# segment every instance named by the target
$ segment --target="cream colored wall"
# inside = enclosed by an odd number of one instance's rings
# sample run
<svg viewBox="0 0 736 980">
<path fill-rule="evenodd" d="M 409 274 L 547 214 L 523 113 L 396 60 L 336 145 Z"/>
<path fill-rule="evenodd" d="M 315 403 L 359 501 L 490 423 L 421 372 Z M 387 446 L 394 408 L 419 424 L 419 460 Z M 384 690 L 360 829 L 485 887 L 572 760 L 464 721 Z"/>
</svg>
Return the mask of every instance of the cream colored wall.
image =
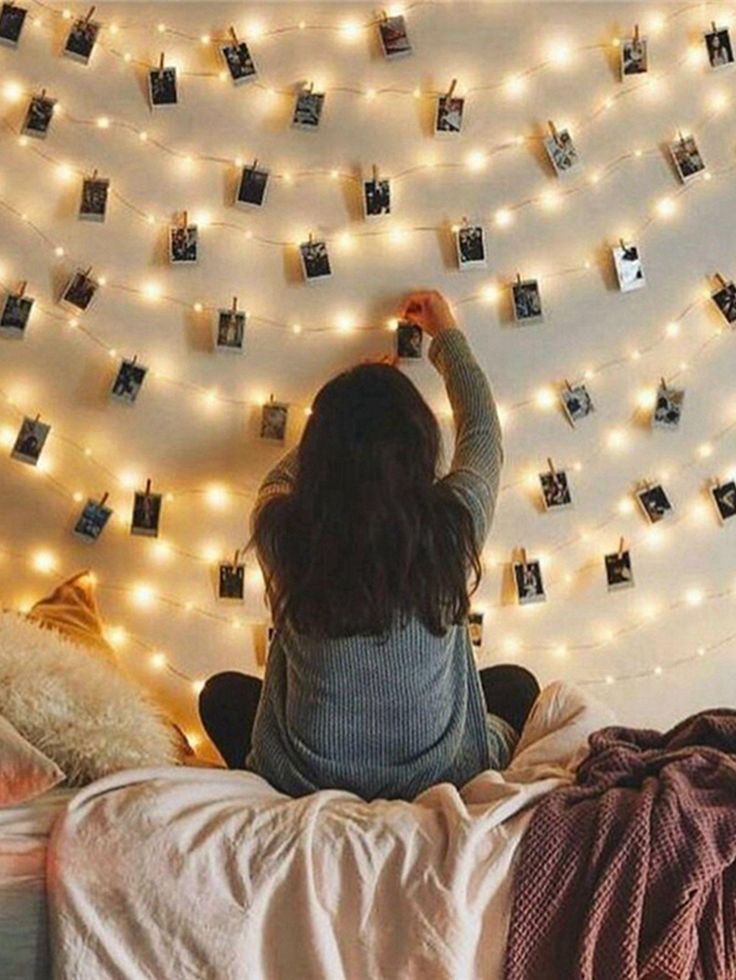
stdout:
<svg viewBox="0 0 736 980">
<path fill-rule="evenodd" d="M 328 88 L 323 124 L 316 135 L 290 130 L 291 96 L 200 77 L 182 77 L 180 107 L 150 115 L 142 70 L 99 49 L 88 69 L 57 56 L 65 26 L 43 13 L 43 27 L 29 27 L 19 51 L 0 50 L 3 83 L 47 89 L 64 107 L 47 141 L 22 148 L 7 131 L 1 135 L 0 200 L 25 213 L 67 256 L 62 259 L 18 216 L 2 210 L 0 257 L 4 284 L 26 278 L 40 308 L 53 313 L 58 292 L 75 259 L 109 280 L 79 331 L 37 309 L 23 343 L 0 343 L 0 387 L 23 409 L 52 423 L 47 477 L 8 459 L 1 465 L 2 600 L 22 604 L 42 594 L 60 572 L 88 566 L 98 574 L 105 617 L 167 654 L 172 665 L 195 679 L 227 667 L 253 670 L 262 629 L 234 628 L 228 620 L 265 621 L 258 587 L 249 584 L 245 607 L 234 611 L 215 601 L 210 564 L 195 559 L 211 547 L 228 556 L 245 538 L 250 496 L 231 496 L 219 510 L 200 491 L 214 484 L 250 492 L 280 452 L 257 439 L 257 401 L 270 393 L 293 404 L 288 445 L 298 437 L 303 408 L 323 381 L 342 367 L 392 347 L 384 322 L 410 287 L 437 286 L 458 302 L 460 317 L 505 411 L 506 466 L 479 604 L 487 607 L 483 663 L 505 659 L 514 640 L 525 647 L 514 655 L 547 679 L 586 681 L 628 721 L 661 726 L 703 706 L 735 701 L 732 640 L 700 657 L 696 652 L 736 633 L 733 597 L 691 599 L 733 588 L 734 527 L 718 527 L 703 487 L 736 465 L 733 433 L 717 434 L 735 418 L 733 335 L 715 336 L 718 320 L 700 298 L 711 273 L 736 274 L 733 108 L 714 115 L 714 99 L 731 91 L 733 74 L 712 74 L 687 52 L 720 9 L 661 7 L 670 18 L 650 39 L 657 86 L 620 85 L 611 38 L 657 13 L 652 7 L 629 4 L 419 4 L 408 14 L 414 56 L 386 64 L 369 31 L 352 39 L 330 30 L 286 31 L 252 41 L 263 84 L 285 91 L 308 79 Z M 235 25 L 246 35 L 256 21 L 269 30 L 297 23 L 336 25 L 371 17 L 370 5 L 249 4 L 101 5 L 104 21 L 148 23 L 104 42 L 152 63 L 163 49 L 189 72 L 220 70 L 211 48 L 155 29 L 160 20 L 196 37 Z M 248 215 L 230 207 L 235 165 L 181 161 L 157 147 L 156 141 L 181 153 L 258 160 L 293 179 L 273 181 L 265 209 Z M 121 199 L 164 220 L 183 208 L 231 226 L 202 228 L 199 267 L 170 270 L 165 259 L 165 228 L 150 225 Z M 109 402 L 114 363 L 103 345 L 138 357 L 160 373 L 245 403 L 208 405 L 203 395 L 150 376 L 133 409 Z M 118 482 L 127 473 L 176 496 L 164 505 L 161 539 L 182 550 L 162 560 L 152 542 L 128 536 L 131 493 Z M 571 124 L 584 161 L 583 176 L 564 184 L 554 178 L 536 140 L 494 153 L 496 145 L 543 132 L 548 119 Z M 308 287 L 298 279 L 293 249 L 246 239 L 244 233 L 289 243 L 308 233 L 355 236 L 350 247 L 333 242 L 333 280 Z M 687 394 L 680 432 L 652 432 L 636 399 L 685 361 Z M 253 315 L 243 359 L 210 352 L 210 317 L 194 314 L 193 304 L 228 305 L 235 294 Z M 548 603 L 522 609 L 507 601 L 507 560 L 517 545 L 547 557 Z M 615 361 L 589 382 L 598 411 L 573 430 L 558 410 L 537 407 L 538 390 Z M 664 472 L 677 514 L 653 538 L 640 514 L 616 512 L 637 481 Z M 455 76 L 461 88 L 489 86 L 468 96 L 465 132 L 454 142 L 431 138 L 432 98 L 410 94 L 445 89 Z M 78 179 L 65 180 L 51 161 L 110 177 L 115 195 L 103 226 L 77 221 Z M 354 174 L 374 164 L 394 176 L 395 215 L 385 223 L 364 224 Z M 91 548 L 69 533 L 78 507 L 67 493 L 98 494 L 108 490 L 119 521 Z M 466 216 L 487 223 L 489 269 L 462 274 L 455 270 L 448 227 Z M 669 138 L 693 128 L 714 178 L 682 192 L 664 149 Z M 544 468 L 547 456 L 571 472 L 575 509 L 545 515 L 523 478 Z M 640 236 L 649 286 L 622 296 L 612 282 L 608 247 L 647 226 Z M 188 725 L 193 719 L 191 686 L 172 674 L 151 672 L 148 652 L 130 637 L 119 648 L 127 665 L 177 702 Z M 511 324 L 506 286 L 517 273 L 540 276 L 548 316 L 542 325 Z M 636 588 L 608 595 L 601 560 L 623 535 L 632 545 Z M 563 51 L 568 45 L 570 62 L 531 73 L 522 94 L 497 84 Z M 447 408 L 438 380 L 426 362 L 410 371 L 433 405 Z M 150 282 L 184 305 L 149 300 L 115 286 L 142 288 Z M 178 602 L 138 604 L 128 590 L 141 584 Z M 531 199 L 507 229 L 494 226 L 495 212 Z M 16 134 L 24 105 L 4 100 L 1 116 Z M 59 567 L 46 576 L 31 566 L 38 550 L 51 552 Z M 628 630 L 654 609 L 653 621 L 591 650 L 606 630 Z M 332 329 L 343 315 L 375 330 L 338 332 Z M 11 406 L 0 404 L 5 438 L 18 424 Z M 670 195 L 676 212 L 665 221 L 655 206 Z M 400 89 L 371 98 L 340 89 Z M 404 240 L 362 234 L 408 228 Z M 499 302 L 478 300 L 486 286 L 499 286 Z M 664 332 L 695 301 L 674 338 Z M 558 206 L 538 199 L 570 188 Z M 477 171 L 464 165 L 474 153 L 487 158 Z M 625 441 L 617 450 L 609 446 L 612 431 Z"/>
</svg>

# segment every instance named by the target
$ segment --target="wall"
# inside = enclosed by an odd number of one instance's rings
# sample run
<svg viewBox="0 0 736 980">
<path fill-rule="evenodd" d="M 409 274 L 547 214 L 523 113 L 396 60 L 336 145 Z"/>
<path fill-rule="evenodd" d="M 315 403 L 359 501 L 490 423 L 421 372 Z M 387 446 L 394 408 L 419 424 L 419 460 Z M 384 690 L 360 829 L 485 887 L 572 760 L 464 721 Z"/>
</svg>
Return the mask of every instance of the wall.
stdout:
<svg viewBox="0 0 736 980">
<path fill-rule="evenodd" d="M 259 404 L 272 393 L 292 406 L 287 445 L 298 439 L 304 408 L 325 378 L 360 358 L 392 349 L 385 322 L 410 287 L 436 285 L 456 301 L 462 322 L 503 406 L 507 465 L 478 605 L 487 611 L 482 663 L 515 657 L 541 674 L 584 682 L 629 722 L 663 725 L 705 705 L 734 702 L 733 526 L 718 526 L 706 482 L 734 471 L 733 338 L 708 303 L 709 275 L 735 273 L 733 113 L 729 72 L 711 73 L 700 56 L 701 33 L 721 9 L 625 4 L 416 4 L 407 15 L 415 54 L 390 64 L 381 57 L 371 30 L 291 29 L 301 21 L 333 28 L 371 18 L 371 5 L 236 4 L 104 4 L 97 13 L 107 24 L 134 25 L 105 37 L 88 68 L 58 56 L 68 23 L 33 5 L 43 24 L 30 25 L 18 52 L 0 48 L 4 95 L 0 178 L 2 283 L 26 281 L 38 304 L 24 341 L 0 343 L 1 424 L 6 448 L 18 425 L 17 410 L 40 415 L 53 426 L 40 473 L 8 459 L 0 464 L 2 600 L 26 606 L 64 572 L 90 566 L 99 578 L 101 603 L 126 666 L 176 704 L 186 725 L 193 726 L 191 682 L 225 667 L 254 670 L 266 620 L 256 577 L 249 575 L 245 605 L 234 610 L 215 600 L 212 557 L 231 555 L 245 540 L 252 492 L 281 449 L 258 440 Z M 249 35 L 262 84 L 236 88 L 218 78 L 217 52 L 197 39 L 233 24 Z M 508 559 L 517 545 L 542 558 L 549 601 L 520 609 L 509 595 Z M 211 352 L 212 310 L 236 296 L 252 315 L 243 358 Z M 76 263 L 107 279 L 94 308 L 73 328 L 55 302 Z M 166 225 L 176 211 L 200 216 L 202 258 L 197 268 L 171 268 L 166 261 Z M 131 490 L 150 477 L 165 500 L 160 544 L 128 535 Z M 246 214 L 231 206 L 238 157 L 261 160 L 275 174 L 264 209 Z M 63 104 L 46 142 L 17 143 L 25 101 L 14 89 L 46 89 Z M 183 69 L 180 106 L 150 114 L 142 62 L 156 63 L 162 50 Z M 615 37 L 636 23 L 650 36 L 653 84 L 619 80 Z M 571 126 L 585 166 L 564 183 L 553 176 L 539 140 L 550 120 Z M 116 521 L 91 548 L 70 535 L 79 505 L 69 495 L 108 492 Z M 464 217 L 485 222 L 489 268 L 462 274 L 456 270 L 450 228 Z M 662 375 L 688 389 L 679 431 L 652 431 L 644 403 Z M 394 179 L 395 214 L 366 225 L 355 175 L 375 164 Z M 666 149 L 679 130 L 696 133 L 713 179 L 681 188 Z M 465 130 L 455 141 L 432 138 L 433 97 L 454 79 L 467 95 Z M 626 295 L 616 290 L 609 250 L 621 237 L 636 238 L 643 253 L 648 287 Z M 334 274 L 328 282 L 303 284 L 292 244 L 312 231 L 331 240 Z M 512 322 L 507 287 L 518 273 L 541 278 L 545 322 L 520 327 Z M 80 173 L 95 169 L 112 180 L 113 197 L 104 225 L 77 221 Z M 328 92 L 319 133 L 296 132 L 288 126 L 294 86 L 311 79 Z M 108 350 L 137 357 L 152 369 L 134 408 L 113 404 L 108 395 L 118 361 Z M 652 532 L 630 501 L 633 488 L 643 478 L 664 479 L 676 512 Z M 597 411 L 573 429 L 548 393 L 565 380 L 576 381 L 587 371 Z M 575 506 L 558 514 L 542 512 L 536 479 L 549 457 L 571 475 Z M 622 535 L 632 550 L 636 588 L 608 594 L 601 556 L 616 549 Z M 438 412 L 448 408 L 437 378 L 428 362 L 407 369 Z M 163 651 L 174 671 L 152 669 L 151 650 Z M 498 209 L 512 209 L 513 222 L 500 228 Z M 151 286 L 177 301 L 143 295 Z M 159 20 L 181 33 L 157 33 Z"/>
</svg>

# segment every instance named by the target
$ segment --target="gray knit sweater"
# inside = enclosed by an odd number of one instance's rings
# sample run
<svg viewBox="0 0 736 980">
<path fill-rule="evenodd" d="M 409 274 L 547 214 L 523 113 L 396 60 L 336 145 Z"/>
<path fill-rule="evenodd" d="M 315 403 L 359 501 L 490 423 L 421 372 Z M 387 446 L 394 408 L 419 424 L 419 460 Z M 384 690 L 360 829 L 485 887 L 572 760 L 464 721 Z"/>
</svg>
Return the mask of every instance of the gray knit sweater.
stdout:
<svg viewBox="0 0 736 980">
<path fill-rule="evenodd" d="M 515 739 L 513 731 L 503 720 L 486 714 L 467 625 L 452 626 L 442 638 L 434 635 L 416 618 L 382 638 L 363 636 L 319 640 L 299 635 L 287 627 L 278 631 L 272 640 L 247 765 L 289 796 L 300 796 L 322 788 L 342 788 L 369 800 L 377 797 L 410 799 L 433 784 L 447 781 L 459 787 L 485 768 L 505 768 Z M 443 376 L 454 417 L 457 438 L 450 471 L 445 478 L 471 512 L 479 545 L 485 540 L 495 505 L 503 456 L 500 424 L 489 384 L 460 329 L 441 331 L 430 343 L 429 358 Z M 292 450 L 264 479 L 255 509 L 276 493 L 290 492 L 296 472 L 296 450 Z"/>
</svg>

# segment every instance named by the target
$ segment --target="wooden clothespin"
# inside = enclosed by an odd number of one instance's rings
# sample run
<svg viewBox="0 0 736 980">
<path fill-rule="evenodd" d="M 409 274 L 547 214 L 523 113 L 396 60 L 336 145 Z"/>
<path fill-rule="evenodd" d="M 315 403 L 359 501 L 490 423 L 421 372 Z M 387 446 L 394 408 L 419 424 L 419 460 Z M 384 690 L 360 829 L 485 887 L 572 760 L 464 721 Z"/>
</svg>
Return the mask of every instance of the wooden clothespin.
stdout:
<svg viewBox="0 0 736 980">
<path fill-rule="evenodd" d="M 93 171 L 92 175 L 91 180 L 95 180 L 97 178 L 98 174 L 98 171 L 96 167 Z"/>
<path fill-rule="evenodd" d="M 552 136 L 556 144 L 559 146 L 560 143 L 559 134 L 553 121 L 549 120 L 548 125 Z"/>
<path fill-rule="evenodd" d="M 27 285 L 27 281 L 22 281 L 19 285 L 17 294 L 20 298 L 24 296 Z"/>
<path fill-rule="evenodd" d="M 232 563 L 235 568 L 238 564 L 238 560 L 240 553 L 240 549 L 236 549 L 234 555 L 233 561 Z"/>
<path fill-rule="evenodd" d="M 726 288 L 728 284 L 727 284 L 726 280 L 722 277 L 720 273 L 716 272 L 714 275 L 714 278 L 719 286 L 722 288 Z"/>
<path fill-rule="evenodd" d="M 134 354 L 132 358 L 130 363 L 134 366 L 137 362 L 137 354 Z"/>
<path fill-rule="evenodd" d="M 314 242 L 313 235 L 313 234 L 310 230 L 308 239 L 308 243 L 310 246 L 313 245 L 313 240 Z"/>
<path fill-rule="evenodd" d="M 527 557 L 526 548 L 522 547 L 518 550 L 520 551 L 521 561 L 522 565 L 526 566 L 528 564 Z"/>
<path fill-rule="evenodd" d="M 712 32 L 717 34 L 718 29 L 717 25 L 715 21 L 711 21 Z"/>
<path fill-rule="evenodd" d="M 640 40 L 640 34 L 639 27 L 638 23 L 635 24 L 633 40 L 634 45 L 638 45 Z"/>
<path fill-rule="evenodd" d="M 662 376 L 660 380 L 661 389 L 666 392 L 668 387 L 667 384 L 666 379 Z"/>
<path fill-rule="evenodd" d="M 388 21 L 388 15 L 385 9 L 382 9 L 380 13 L 381 18 L 384 23 Z"/>
<path fill-rule="evenodd" d="M 551 458 L 548 457 L 547 460 L 549 471 L 554 477 L 556 475 L 556 471 Z"/>
<path fill-rule="evenodd" d="M 34 424 L 36 424 L 40 421 L 41 415 L 39 414 L 37 414 L 34 421 Z"/>
<path fill-rule="evenodd" d="M 104 506 L 109 496 L 109 495 L 108 491 L 104 492 L 100 500 L 100 506 Z"/>
<path fill-rule="evenodd" d="M 455 78 L 451 80 L 451 84 L 446 94 L 446 97 L 448 100 L 452 98 L 457 84 L 457 79 Z"/>
<path fill-rule="evenodd" d="M 685 138 L 681 130 L 678 129 L 678 135 L 679 141 L 681 146 L 684 146 L 686 142 Z"/>
<path fill-rule="evenodd" d="M 372 176 L 374 184 L 378 184 L 379 180 L 379 173 L 377 164 L 374 163 L 372 166 Z"/>
<path fill-rule="evenodd" d="M 307 88 L 307 93 L 312 94 L 314 90 L 314 81 L 310 81 L 310 82 Z"/>
<path fill-rule="evenodd" d="M 184 229 L 188 226 L 188 211 L 184 210 L 181 214 L 181 224 Z"/>
<path fill-rule="evenodd" d="M 273 404 L 274 402 L 274 397 L 272 392 L 270 395 L 269 402 L 269 404 Z"/>
<path fill-rule="evenodd" d="M 152 482 L 150 478 L 148 478 L 146 482 L 145 492 L 145 496 L 149 496 L 151 491 L 151 486 Z"/>
<path fill-rule="evenodd" d="M 239 44 L 239 39 L 236 31 L 234 26 L 231 25 L 229 29 L 230 34 L 235 44 Z"/>
<path fill-rule="evenodd" d="M 619 560 L 621 559 L 623 554 L 625 550 L 625 542 L 623 537 L 620 537 L 618 551 L 618 555 Z"/>
<path fill-rule="evenodd" d="M 237 296 L 233 296 L 232 306 L 232 310 L 233 314 L 237 312 L 237 302 L 238 304 Z"/>
<path fill-rule="evenodd" d="M 40 98 L 45 98 L 47 90 L 45 89 L 47 88 L 42 88 L 40 94 Z"/>
<path fill-rule="evenodd" d="M 95 11 L 96 7 L 92 6 L 89 10 L 87 14 L 84 19 L 85 24 L 89 23 L 89 22 L 93 15 Z"/>
<path fill-rule="evenodd" d="M 163 72 L 165 63 L 165 52 L 162 51 L 160 54 L 159 68 L 158 69 L 159 74 Z"/>
<path fill-rule="evenodd" d="M 258 158 L 254 158 L 254 160 L 251 168 L 254 172 L 257 168 L 258 162 Z"/>
<path fill-rule="evenodd" d="M 626 245 L 625 241 L 623 238 L 619 238 L 619 243 L 621 248 L 625 251 L 627 246 Z"/>
<path fill-rule="evenodd" d="M 567 379 L 564 379 L 564 384 L 567 391 L 572 391 L 572 387 Z"/>
<path fill-rule="evenodd" d="M 87 278 L 91 278 L 92 268 L 90 265 L 83 273 L 84 277 Z"/>
<path fill-rule="evenodd" d="M 468 220 L 466 216 L 463 216 L 461 220 L 462 222 L 463 227 L 467 227 L 468 225 Z"/>
<path fill-rule="evenodd" d="M 517 285 L 521 285 L 522 281 L 520 273 L 517 270 L 516 279 L 516 283 Z"/>
</svg>

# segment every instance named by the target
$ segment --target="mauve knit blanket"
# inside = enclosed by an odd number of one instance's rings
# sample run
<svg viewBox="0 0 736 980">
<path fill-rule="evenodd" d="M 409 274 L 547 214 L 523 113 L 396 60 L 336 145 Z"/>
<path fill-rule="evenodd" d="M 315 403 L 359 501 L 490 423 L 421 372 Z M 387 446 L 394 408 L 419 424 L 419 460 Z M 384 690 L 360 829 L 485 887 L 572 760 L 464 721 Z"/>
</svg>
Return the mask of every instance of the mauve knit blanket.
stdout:
<svg viewBox="0 0 736 980">
<path fill-rule="evenodd" d="M 733 980 L 736 976 L 736 710 L 717 709 L 694 715 L 667 732 L 608 727 L 589 736 L 589 753 L 577 770 L 575 785 L 551 792 L 539 803 L 522 842 L 516 869 L 504 980 Z"/>
</svg>

